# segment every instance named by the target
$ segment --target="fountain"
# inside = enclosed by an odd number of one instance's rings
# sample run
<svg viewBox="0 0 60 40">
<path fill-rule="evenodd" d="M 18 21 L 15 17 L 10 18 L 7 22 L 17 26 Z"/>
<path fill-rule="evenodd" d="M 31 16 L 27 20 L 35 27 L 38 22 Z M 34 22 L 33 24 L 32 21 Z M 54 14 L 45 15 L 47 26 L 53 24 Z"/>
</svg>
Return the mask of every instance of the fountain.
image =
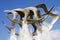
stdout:
<svg viewBox="0 0 60 40">
<path fill-rule="evenodd" d="M 11 29 L 10 39 L 8 40 L 17 40 L 15 33 L 15 29 Z"/>
<path fill-rule="evenodd" d="M 29 7 L 21 9 L 22 8 L 10 10 L 6 10 L 4 11 L 9 13 L 8 14 L 13 14 L 14 15 L 12 20 L 12 18 L 11 18 L 7 15 L 7 17 L 12 23 L 11 27 L 12 26 L 10 29 L 7 25 L 5 25 L 6 27 L 10 32 L 10 39 L 9 40 L 52 40 L 50 35 L 49 32 L 53 26 L 56 21 L 57 21 L 58 17 L 58 15 L 56 14 L 52 14 L 54 13 L 50 12 L 53 8 L 53 7 L 49 10 L 47 9 L 45 4 L 40 4 L 38 5 L 33 7 Z M 18 25 L 22 28 L 21 29 L 18 33 L 15 31 L 15 26 L 14 28 L 15 23 L 20 24 Z M 33 26 L 34 30 L 34 32 L 32 34 L 29 29 L 28 24 L 31 24 Z M 52 18 L 52 19 L 51 23 L 47 23 L 46 20 L 50 15 Z M 43 9 L 45 13 L 43 15 L 38 11 L 41 11 L 37 9 L 39 8 L 42 8 Z M 21 18 L 22 19 L 18 20 L 16 19 L 19 14 Z M 17 38 L 18 35 L 18 39 Z M 43 18 L 43 16 L 44 16 L 44 17 Z M 3 22 L 3 24 L 4 24 L 4 23 Z M 42 24 L 44 25 L 41 25 Z"/>
</svg>

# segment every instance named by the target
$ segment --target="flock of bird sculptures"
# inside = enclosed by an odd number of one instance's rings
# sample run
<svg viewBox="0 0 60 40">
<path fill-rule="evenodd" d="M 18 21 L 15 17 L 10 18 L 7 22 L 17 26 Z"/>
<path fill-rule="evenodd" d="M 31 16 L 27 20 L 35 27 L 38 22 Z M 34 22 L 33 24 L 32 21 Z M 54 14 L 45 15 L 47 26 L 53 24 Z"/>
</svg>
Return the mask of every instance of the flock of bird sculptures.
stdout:
<svg viewBox="0 0 60 40">
<path fill-rule="evenodd" d="M 27 23 L 32 25 L 34 29 L 33 35 L 35 33 L 37 29 L 39 30 L 42 30 L 40 29 L 42 28 L 38 29 L 37 25 L 36 27 L 36 24 L 41 25 L 41 22 L 42 24 L 44 20 L 45 21 L 48 16 L 52 16 L 53 17 L 53 21 L 56 21 L 58 19 L 58 15 L 56 14 L 54 14 L 50 11 L 55 7 L 53 6 L 49 9 L 51 10 L 48 10 L 45 4 L 39 4 L 39 5 L 31 7 L 21 8 L 10 10 L 5 10 L 6 13 L 7 11 L 7 16 L 6 14 L 7 18 L 11 21 L 12 21 L 12 27 L 11 28 L 9 27 L 3 22 L 8 30 L 11 31 L 12 28 L 13 30 L 15 23 L 19 24 L 22 29 L 22 22 L 23 20 L 27 21 Z M 39 9 L 40 8 L 42 8 L 44 10 L 44 14 L 41 13 Z M 13 18 L 10 18 L 8 15 L 9 14 L 13 14 L 14 15 Z M 20 20 L 17 20 L 18 15 L 20 15 Z M 16 33 L 14 34 L 18 35 L 20 34 Z"/>
</svg>

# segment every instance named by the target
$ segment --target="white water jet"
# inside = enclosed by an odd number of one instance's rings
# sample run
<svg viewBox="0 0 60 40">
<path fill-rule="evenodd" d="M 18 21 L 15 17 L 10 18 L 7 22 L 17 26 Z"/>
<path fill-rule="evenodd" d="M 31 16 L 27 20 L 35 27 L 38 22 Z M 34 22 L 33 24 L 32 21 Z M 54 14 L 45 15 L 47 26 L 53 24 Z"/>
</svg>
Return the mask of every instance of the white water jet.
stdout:
<svg viewBox="0 0 60 40">
<path fill-rule="evenodd" d="M 26 21 L 24 20 L 22 23 L 22 28 L 19 34 L 20 34 L 20 39 L 18 40 L 32 40 L 32 36 L 29 29 Z"/>
<path fill-rule="evenodd" d="M 15 29 L 11 29 L 10 39 L 8 40 L 17 40 L 15 33 Z"/>
<path fill-rule="evenodd" d="M 40 31 L 39 28 L 36 33 L 38 34 L 36 36 L 33 36 L 33 37 L 35 40 L 52 40 L 51 34 L 50 34 L 50 30 L 52 30 L 50 29 L 50 26 L 52 29 L 53 25 L 46 22 L 43 22 L 44 25 L 42 27 L 38 25 L 37 25 L 38 28 L 41 27 Z M 41 31 L 41 32 L 40 32 Z"/>
<path fill-rule="evenodd" d="M 50 33 L 50 28 L 48 28 L 53 26 L 48 23 L 45 23 L 42 28 L 42 32 L 41 36 L 42 40 L 52 40 Z"/>
</svg>

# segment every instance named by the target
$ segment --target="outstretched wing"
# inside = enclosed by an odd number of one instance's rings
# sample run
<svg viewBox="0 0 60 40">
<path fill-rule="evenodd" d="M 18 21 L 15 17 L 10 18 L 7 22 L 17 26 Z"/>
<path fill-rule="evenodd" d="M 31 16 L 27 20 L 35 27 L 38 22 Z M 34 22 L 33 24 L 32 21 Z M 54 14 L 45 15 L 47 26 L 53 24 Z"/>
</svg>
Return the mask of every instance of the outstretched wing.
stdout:
<svg viewBox="0 0 60 40">
<path fill-rule="evenodd" d="M 50 11 L 48 11 L 41 16 L 48 15 L 49 15 L 54 7 L 53 5 L 49 10 Z"/>
<path fill-rule="evenodd" d="M 45 4 L 39 4 L 34 7 L 38 8 L 42 8 L 46 13 L 48 10 Z"/>
</svg>

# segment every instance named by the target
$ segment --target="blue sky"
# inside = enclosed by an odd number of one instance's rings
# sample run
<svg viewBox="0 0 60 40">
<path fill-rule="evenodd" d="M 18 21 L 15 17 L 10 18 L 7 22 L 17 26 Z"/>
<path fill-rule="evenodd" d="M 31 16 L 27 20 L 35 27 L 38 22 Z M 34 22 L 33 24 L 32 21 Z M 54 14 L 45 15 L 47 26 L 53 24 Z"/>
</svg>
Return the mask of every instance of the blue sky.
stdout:
<svg viewBox="0 0 60 40">
<path fill-rule="evenodd" d="M 2 25 L 1 21 L 4 20 L 6 24 L 7 23 L 9 25 L 11 25 L 10 21 L 5 17 L 6 13 L 2 11 L 9 9 L 10 9 L 23 8 L 31 6 L 34 6 L 38 4 L 42 4 L 42 3 L 46 4 L 47 8 L 49 8 L 54 5 L 55 5 L 54 9 L 52 10 L 58 12 L 59 17 L 60 15 L 60 10 L 59 12 L 60 8 L 60 0 L 0 0 L 0 40 L 8 40 L 9 34 L 7 29 Z M 58 30 L 56 29 L 60 30 L 60 17 L 56 23 L 55 23 L 53 28 L 51 29 L 54 30 Z"/>
</svg>

